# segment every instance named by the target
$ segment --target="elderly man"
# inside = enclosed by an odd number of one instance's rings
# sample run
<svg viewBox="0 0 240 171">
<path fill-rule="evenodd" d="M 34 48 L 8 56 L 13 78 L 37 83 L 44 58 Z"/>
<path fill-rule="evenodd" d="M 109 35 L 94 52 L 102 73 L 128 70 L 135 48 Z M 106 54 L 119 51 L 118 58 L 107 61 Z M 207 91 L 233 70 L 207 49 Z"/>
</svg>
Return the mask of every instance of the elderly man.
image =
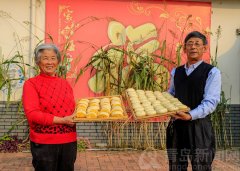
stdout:
<svg viewBox="0 0 240 171">
<path fill-rule="evenodd" d="M 178 112 L 171 120 L 167 129 L 167 144 L 169 163 L 169 170 L 187 171 L 188 163 L 188 158 L 190 159 L 193 171 L 207 171 L 211 170 L 211 166 L 215 153 L 215 140 L 214 131 L 210 119 L 210 115 L 215 109 L 220 100 L 221 84 L 221 78 L 220 71 L 215 67 L 204 62 L 202 58 L 207 49 L 207 41 L 205 36 L 199 32 L 195 31 L 187 35 L 184 41 L 184 51 L 187 57 L 187 63 L 175 69 L 171 72 L 172 77 L 169 92 L 190 108 L 190 112 Z"/>
</svg>

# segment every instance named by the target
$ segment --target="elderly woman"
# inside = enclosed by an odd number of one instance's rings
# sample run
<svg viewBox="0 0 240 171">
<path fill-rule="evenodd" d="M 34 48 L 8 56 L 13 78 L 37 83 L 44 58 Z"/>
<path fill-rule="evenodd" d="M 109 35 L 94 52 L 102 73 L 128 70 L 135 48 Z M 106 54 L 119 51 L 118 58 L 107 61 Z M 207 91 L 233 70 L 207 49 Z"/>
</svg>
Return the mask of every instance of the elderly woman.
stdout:
<svg viewBox="0 0 240 171">
<path fill-rule="evenodd" d="M 76 159 L 77 148 L 76 137 L 76 127 L 73 122 L 75 103 L 72 89 L 66 80 L 60 78 L 56 75 L 56 71 L 61 59 L 61 57 L 58 48 L 52 44 L 40 44 L 35 50 L 35 63 L 39 66 L 40 74 L 26 81 L 23 88 L 23 103 L 24 109 L 30 128 L 31 151 L 33 159 L 32 163 L 36 171 L 74 171 L 74 163 Z"/>
</svg>

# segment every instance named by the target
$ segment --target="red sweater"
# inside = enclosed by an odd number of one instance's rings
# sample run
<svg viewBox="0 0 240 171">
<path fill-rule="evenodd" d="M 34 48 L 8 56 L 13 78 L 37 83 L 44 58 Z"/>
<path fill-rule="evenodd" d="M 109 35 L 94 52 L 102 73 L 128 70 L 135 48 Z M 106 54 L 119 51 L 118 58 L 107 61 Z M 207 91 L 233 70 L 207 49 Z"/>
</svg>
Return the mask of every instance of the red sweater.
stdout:
<svg viewBox="0 0 240 171">
<path fill-rule="evenodd" d="M 38 75 L 38 76 L 31 78 L 24 83 L 23 92 L 23 103 L 24 111 L 26 115 L 30 128 L 30 140 L 36 143 L 43 144 L 60 144 L 65 143 L 72 142 L 76 141 L 76 126 L 72 127 L 65 125 L 53 124 L 53 120 L 54 116 L 62 117 L 70 115 L 74 112 L 75 104 L 74 100 L 73 91 L 67 81 L 58 77 L 53 77 L 42 74 Z"/>
</svg>

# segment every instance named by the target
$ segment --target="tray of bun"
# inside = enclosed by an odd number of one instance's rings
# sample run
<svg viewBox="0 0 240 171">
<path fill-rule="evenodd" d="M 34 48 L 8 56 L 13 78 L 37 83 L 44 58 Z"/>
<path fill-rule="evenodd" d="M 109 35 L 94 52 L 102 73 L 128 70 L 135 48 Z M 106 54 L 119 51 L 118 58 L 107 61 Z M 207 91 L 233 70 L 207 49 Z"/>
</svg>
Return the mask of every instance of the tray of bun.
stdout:
<svg viewBox="0 0 240 171">
<path fill-rule="evenodd" d="M 77 100 L 75 111 L 74 123 L 75 122 L 93 122 L 100 121 L 98 122 L 107 121 L 123 121 L 128 119 L 128 116 L 121 96 L 119 95 L 115 95 L 113 96 L 105 96 L 88 98 L 84 98 Z"/>
<path fill-rule="evenodd" d="M 152 91 L 136 90 L 132 88 L 130 88 L 126 90 L 126 98 L 130 109 L 132 114 L 136 121 L 137 120 L 142 120 L 164 116 L 171 116 L 175 114 L 179 111 L 186 112 L 190 111 L 189 107 L 181 103 L 178 99 L 174 97 L 169 93 L 168 92 Z"/>
</svg>

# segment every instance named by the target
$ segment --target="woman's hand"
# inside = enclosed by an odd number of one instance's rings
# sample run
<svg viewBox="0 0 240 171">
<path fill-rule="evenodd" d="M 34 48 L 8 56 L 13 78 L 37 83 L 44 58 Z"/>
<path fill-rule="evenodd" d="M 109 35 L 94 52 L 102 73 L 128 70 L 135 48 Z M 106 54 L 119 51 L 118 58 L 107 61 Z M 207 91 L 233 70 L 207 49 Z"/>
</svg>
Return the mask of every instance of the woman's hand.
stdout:
<svg viewBox="0 0 240 171">
<path fill-rule="evenodd" d="M 53 124 L 64 124 L 72 127 L 73 126 L 76 124 L 73 122 L 73 118 L 75 117 L 75 114 L 71 114 L 73 115 L 63 117 L 59 117 L 55 116 L 53 120 Z"/>
<path fill-rule="evenodd" d="M 74 115 L 66 116 L 62 119 L 64 119 L 64 124 L 68 125 L 69 126 L 73 127 L 75 124 L 73 121 L 75 115 L 73 114 Z"/>
<path fill-rule="evenodd" d="M 176 114 L 171 117 L 174 117 L 176 119 L 188 121 L 188 120 L 192 120 L 192 118 L 190 114 L 189 113 L 181 112 L 177 112 Z"/>
</svg>

